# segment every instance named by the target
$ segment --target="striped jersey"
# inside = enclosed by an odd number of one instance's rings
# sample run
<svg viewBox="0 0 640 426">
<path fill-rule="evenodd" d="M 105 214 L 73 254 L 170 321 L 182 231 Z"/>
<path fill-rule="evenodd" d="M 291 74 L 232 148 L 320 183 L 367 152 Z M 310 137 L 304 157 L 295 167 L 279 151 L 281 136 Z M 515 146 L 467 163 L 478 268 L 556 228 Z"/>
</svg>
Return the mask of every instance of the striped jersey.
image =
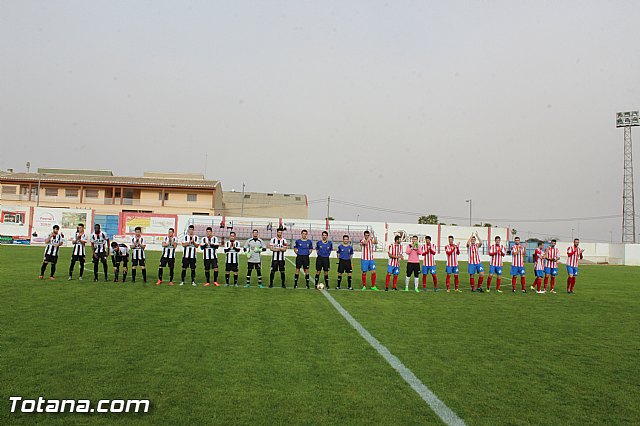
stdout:
<svg viewBox="0 0 640 426">
<path fill-rule="evenodd" d="M 506 254 L 506 250 L 504 246 L 498 244 L 494 244 L 489 246 L 489 255 L 491 256 L 490 265 L 495 266 L 503 266 L 503 258 Z"/>
<path fill-rule="evenodd" d="M 191 259 L 197 257 L 197 250 L 199 243 L 199 236 L 195 235 L 190 236 L 189 234 L 185 234 L 183 238 L 182 243 L 187 243 L 188 245 L 184 247 L 184 251 L 183 258 L 187 258 Z"/>
<path fill-rule="evenodd" d="M 277 237 L 273 237 L 270 241 L 270 247 L 276 249 L 287 248 L 287 240 L 284 238 L 278 239 Z M 285 260 L 285 252 L 279 251 L 273 251 L 273 258 L 271 259 L 279 261 Z"/>
<path fill-rule="evenodd" d="M 204 248 L 204 252 L 203 255 L 205 260 L 210 260 L 216 258 L 216 250 L 219 246 L 219 242 L 216 236 L 209 237 L 205 236 L 201 240 L 201 244 Z"/>
<path fill-rule="evenodd" d="M 130 247 L 131 255 L 132 260 L 141 260 L 145 259 L 145 255 L 144 250 L 142 246 L 145 244 L 144 237 L 140 236 L 141 237 L 133 236 L 131 239 Z"/>
<path fill-rule="evenodd" d="M 390 256 L 401 256 L 403 251 L 402 249 L 402 245 L 400 244 L 391 244 L 388 248 L 388 252 L 389 256 L 388 265 L 394 267 L 399 267 L 399 263 L 400 259 L 398 258 L 393 258 Z"/>
<path fill-rule="evenodd" d="M 105 233 L 101 231 L 99 234 L 93 233 L 91 234 L 90 241 L 93 247 L 94 253 L 99 254 L 107 252 L 107 245 L 109 241 Z"/>
<path fill-rule="evenodd" d="M 471 264 L 481 264 L 481 262 L 479 252 L 480 243 L 470 243 L 468 246 L 468 257 L 469 255 L 468 263 Z"/>
<path fill-rule="evenodd" d="M 228 241 L 225 242 L 224 251 L 226 254 L 226 264 L 238 264 L 238 254 L 241 250 L 240 242 L 236 240 L 232 242 Z"/>
<path fill-rule="evenodd" d="M 543 258 L 544 252 L 542 248 L 536 248 L 535 252 L 534 253 L 534 270 L 544 270 L 544 260 Z"/>
<path fill-rule="evenodd" d="M 512 266 L 519 267 L 524 267 L 524 261 L 525 247 L 522 245 L 515 245 L 511 247 L 512 262 Z"/>
<path fill-rule="evenodd" d="M 548 268 L 557 268 L 558 266 L 557 260 L 555 260 L 559 258 L 559 249 L 556 247 L 552 247 L 550 246 L 546 249 L 545 254 L 546 259 L 545 262 L 545 267 Z"/>
<path fill-rule="evenodd" d="M 569 266 L 577 268 L 579 265 L 579 260 L 583 258 L 583 252 L 584 250 L 574 246 L 570 246 L 567 250 L 567 254 L 568 258 L 567 262 L 567 266 Z"/>
<path fill-rule="evenodd" d="M 435 266 L 435 261 L 434 256 L 436 253 L 436 245 L 431 243 L 432 244 L 425 244 L 420 247 L 420 253 L 423 257 L 423 266 Z"/>
<path fill-rule="evenodd" d="M 361 259 L 364 260 L 374 260 L 374 250 L 373 239 L 369 239 L 369 240 L 362 239 L 360 242 L 362 248 L 362 252 Z"/>
<path fill-rule="evenodd" d="M 85 249 L 85 245 L 87 241 L 87 237 L 85 233 L 76 232 L 73 241 L 73 251 L 72 256 L 85 256 L 86 252 Z"/>
<path fill-rule="evenodd" d="M 54 256 L 58 256 L 59 247 L 62 243 L 63 237 L 62 239 L 62 235 L 59 231 L 57 234 L 53 235 L 50 236 L 50 240 L 47 244 L 45 248 L 45 255 Z"/>
<path fill-rule="evenodd" d="M 447 244 L 449 245 L 445 246 L 445 251 L 447 259 L 447 266 L 452 267 L 457 267 L 458 265 L 458 260 L 457 258 L 460 253 L 459 245 L 451 244 Z"/>
<path fill-rule="evenodd" d="M 173 236 L 174 237 L 165 236 L 163 240 L 163 243 L 167 245 L 163 247 L 162 257 L 168 259 L 175 259 L 175 248 L 174 244 L 177 244 L 178 240 L 177 237 Z"/>
</svg>

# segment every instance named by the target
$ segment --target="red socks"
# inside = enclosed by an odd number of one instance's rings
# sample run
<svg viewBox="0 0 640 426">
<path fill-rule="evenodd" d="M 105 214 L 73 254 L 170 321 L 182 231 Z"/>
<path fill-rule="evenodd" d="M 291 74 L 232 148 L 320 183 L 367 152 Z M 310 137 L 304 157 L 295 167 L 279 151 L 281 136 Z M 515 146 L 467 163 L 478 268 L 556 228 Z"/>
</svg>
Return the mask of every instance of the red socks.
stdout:
<svg viewBox="0 0 640 426">
<path fill-rule="evenodd" d="M 436 275 L 432 275 L 434 286 L 434 288 L 437 288 L 438 284 L 438 279 Z M 426 288 L 426 285 L 425 286 Z"/>
<path fill-rule="evenodd" d="M 516 287 L 516 278 L 514 275 L 512 278 L 512 290 L 515 291 Z"/>
<path fill-rule="evenodd" d="M 376 285 L 376 272 L 372 272 L 371 278 L 372 282 L 372 287 L 375 287 Z"/>
<path fill-rule="evenodd" d="M 534 284 L 536 287 L 538 292 L 541 291 L 541 287 L 542 279 L 541 277 L 536 277 Z"/>
<path fill-rule="evenodd" d="M 385 283 L 385 287 L 388 289 L 390 281 L 390 275 L 388 274 L 387 273 Z"/>
<path fill-rule="evenodd" d="M 458 290 L 459 286 L 459 276 L 457 275 L 454 276 L 455 290 Z"/>
<path fill-rule="evenodd" d="M 545 276 L 544 279 L 544 288 L 545 292 L 547 290 L 548 282 L 548 276 Z"/>
<path fill-rule="evenodd" d="M 475 290 L 475 279 L 473 275 L 470 278 L 470 283 L 472 291 Z"/>
<path fill-rule="evenodd" d="M 422 279 L 423 288 L 426 289 L 427 285 L 427 275 L 425 274 L 423 274 Z"/>
<path fill-rule="evenodd" d="M 551 279 L 551 291 L 554 291 L 555 287 L 555 277 L 552 276 Z"/>
<path fill-rule="evenodd" d="M 367 278 L 366 273 L 362 273 L 362 283 L 363 287 L 366 287 Z"/>
<path fill-rule="evenodd" d="M 396 275 L 394 275 L 393 280 L 393 288 L 396 289 L 397 287 L 398 276 Z"/>
<path fill-rule="evenodd" d="M 496 286 L 497 290 L 500 290 L 501 286 L 501 278 L 499 275 L 496 279 Z"/>
<path fill-rule="evenodd" d="M 447 275 L 446 280 L 446 286 L 447 290 L 450 290 L 451 279 L 450 275 Z"/>
<path fill-rule="evenodd" d="M 480 288 L 481 288 L 484 280 L 484 276 L 482 274 L 480 277 L 479 275 L 478 286 Z"/>
<path fill-rule="evenodd" d="M 521 284 L 521 290 L 526 291 L 526 278 L 523 276 L 522 275 L 520 280 Z"/>
<path fill-rule="evenodd" d="M 487 289 L 490 289 L 491 282 L 492 280 L 492 276 L 489 276 L 487 282 Z M 481 283 L 479 283 L 479 286 L 481 286 Z"/>
</svg>

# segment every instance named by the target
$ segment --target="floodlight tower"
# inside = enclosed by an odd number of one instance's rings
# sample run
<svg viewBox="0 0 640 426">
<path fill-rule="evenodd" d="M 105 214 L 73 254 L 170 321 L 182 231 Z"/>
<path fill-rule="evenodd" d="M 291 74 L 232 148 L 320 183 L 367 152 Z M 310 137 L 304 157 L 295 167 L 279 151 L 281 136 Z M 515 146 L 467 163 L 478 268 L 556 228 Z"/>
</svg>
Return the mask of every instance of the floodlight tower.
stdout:
<svg viewBox="0 0 640 426">
<path fill-rule="evenodd" d="M 623 210 L 622 233 L 622 243 L 636 243 L 635 222 L 635 213 L 634 192 L 633 175 L 632 150 L 631 127 L 640 126 L 640 114 L 637 110 L 635 111 L 618 112 L 616 115 L 616 127 L 624 127 L 624 168 L 623 191 Z"/>
</svg>

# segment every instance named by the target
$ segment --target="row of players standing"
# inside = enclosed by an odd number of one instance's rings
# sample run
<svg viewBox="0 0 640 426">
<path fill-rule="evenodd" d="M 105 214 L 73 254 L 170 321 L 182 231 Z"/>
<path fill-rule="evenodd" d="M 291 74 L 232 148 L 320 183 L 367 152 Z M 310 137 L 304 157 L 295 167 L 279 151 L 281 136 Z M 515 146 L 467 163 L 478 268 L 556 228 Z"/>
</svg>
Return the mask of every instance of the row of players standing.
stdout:
<svg viewBox="0 0 640 426">
<path fill-rule="evenodd" d="M 432 275 L 434 290 L 438 291 L 435 258 L 436 246 L 427 235 L 425 245 L 419 246 L 415 235 L 404 251 L 397 235 L 388 250 L 389 259 L 385 290 L 389 289 L 390 279 L 393 275 L 393 289 L 397 290 L 400 260 L 404 258 L 403 253 L 408 255 L 405 290 L 409 290 L 410 277 L 414 275 L 414 291 L 418 291 L 418 279 L 421 271 L 423 276 L 423 290 L 427 290 L 427 275 Z M 196 235 L 194 226 L 190 225 L 181 242 L 183 249 L 181 285 L 184 285 L 187 269 L 191 269 L 191 283 L 196 286 L 195 280 L 198 248 L 203 250 L 204 265 L 206 281 L 204 286 L 218 285 L 218 263 L 216 252 L 220 245 L 210 226 L 206 230 L 206 235 L 201 238 Z M 249 288 L 252 271 L 256 270 L 260 287 L 262 288 L 261 253 L 268 249 L 254 229 L 252 237 L 241 247 L 233 231 L 223 246 L 226 254 L 225 271 L 225 285 L 229 285 L 230 273 L 234 274 L 234 286 L 238 284 L 238 254 L 244 250 L 248 256 L 247 280 L 245 285 Z M 72 279 L 75 262 L 80 262 L 80 280 L 84 269 L 85 245 L 90 240 L 93 251 L 94 281 L 98 281 L 98 263 L 102 263 L 106 281 L 107 277 L 107 258 L 109 254 L 109 240 L 97 223 L 89 240 L 84 233 L 84 226 L 80 224 L 72 241 L 74 246 L 68 279 Z M 117 283 L 121 264 L 123 268 L 123 282 L 126 278 L 130 250 L 133 269 L 131 280 L 135 282 L 136 269 L 141 268 L 143 279 L 146 283 L 145 242 L 138 226 L 128 248 L 125 244 L 111 243 L 111 256 Z M 540 293 L 546 292 L 550 277 L 551 292 L 555 293 L 555 281 L 558 271 L 559 251 L 553 239 L 546 250 L 540 242 L 534 254 L 534 266 L 535 280 L 531 289 Z M 478 251 L 484 244 L 476 232 L 471 235 L 467 242 L 471 291 L 483 292 L 484 270 Z M 304 271 L 306 287 L 310 288 L 310 254 L 314 249 L 313 242 L 307 238 L 307 231 L 303 230 L 293 246 L 296 254 L 294 289 L 298 286 L 300 271 Z M 276 236 L 270 240 L 269 248 L 273 252 L 269 287 L 273 287 L 275 273 L 280 271 L 281 285 L 285 287 L 285 256 L 288 246 L 287 240 L 283 237 L 283 229 L 279 228 Z M 367 289 L 367 273 L 371 272 L 371 290 L 376 290 L 376 271 L 373 253 L 377 240 L 366 230 L 360 243 L 362 250 L 362 290 Z M 174 229 L 170 228 L 162 243 L 163 251 L 160 262 L 157 285 L 162 283 L 164 267 L 169 267 L 169 285 L 173 285 L 175 257 L 178 244 Z M 496 275 L 496 291 L 501 292 L 502 263 L 507 251 L 497 236 L 489 248 L 490 268 L 486 291 L 490 291 L 492 278 Z M 314 245 L 317 252 L 315 286 L 319 284 L 320 272 L 324 273 L 325 286 L 329 288 L 328 271 L 333 245 L 328 239 L 328 233 L 324 230 L 321 240 Z M 519 275 L 522 292 L 526 292 L 526 283 L 524 263 L 525 249 L 517 236 L 511 249 L 512 292 L 516 292 L 516 282 Z M 347 234 L 336 250 L 338 260 L 338 282 L 336 288 L 340 289 L 343 272 L 348 274 L 348 289 L 352 289 L 352 266 L 353 248 Z M 454 236 L 449 236 L 445 251 L 447 259 L 446 291 L 450 291 L 451 275 L 454 276 L 455 291 L 459 293 L 458 260 L 460 244 L 454 244 Z M 58 249 L 64 242 L 57 224 L 46 241 L 47 245 L 40 278 L 44 275 L 47 263 L 51 263 L 51 278 L 55 273 Z M 567 291 L 573 294 L 578 268 L 578 262 L 583 256 L 583 250 L 579 248 L 579 240 L 575 238 L 573 246 L 567 249 Z M 419 265 L 421 255 L 423 259 L 422 272 Z M 210 272 L 213 268 L 214 274 L 212 283 Z M 474 284 L 478 274 L 478 287 Z M 544 278 L 544 291 L 541 286 Z"/>
</svg>

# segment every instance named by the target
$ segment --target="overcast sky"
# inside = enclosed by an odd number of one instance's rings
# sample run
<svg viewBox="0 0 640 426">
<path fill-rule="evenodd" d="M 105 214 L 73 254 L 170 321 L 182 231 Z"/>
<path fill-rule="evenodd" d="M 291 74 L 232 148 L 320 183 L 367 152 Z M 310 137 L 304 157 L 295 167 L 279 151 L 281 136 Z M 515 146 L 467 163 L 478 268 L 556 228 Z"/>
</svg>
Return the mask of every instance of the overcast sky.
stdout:
<svg viewBox="0 0 640 426">
<path fill-rule="evenodd" d="M 635 1 L 440 1 L 172 1 L 0 1 L 0 168 L 24 169 L 27 160 L 35 167 L 108 168 L 120 175 L 140 175 L 145 171 L 205 172 L 208 178 L 221 180 L 224 189 L 267 191 L 306 193 L 310 200 L 332 199 L 402 211 L 438 214 L 443 222 L 467 224 L 469 211 L 466 200 L 472 198 L 474 221 L 516 227 L 523 236 L 571 236 L 572 230 L 586 239 L 620 239 L 621 217 L 575 222 L 522 222 L 563 218 L 622 215 L 623 131 L 615 128 L 615 111 L 640 109 L 640 9 Z M 394 214 L 337 204 L 331 204 L 331 216 L 347 220 L 417 221 L 416 215 Z M 325 201 L 311 204 L 311 217 L 325 217 Z M 636 148 L 636 181 L 640 161 Z"/>
</svg>

